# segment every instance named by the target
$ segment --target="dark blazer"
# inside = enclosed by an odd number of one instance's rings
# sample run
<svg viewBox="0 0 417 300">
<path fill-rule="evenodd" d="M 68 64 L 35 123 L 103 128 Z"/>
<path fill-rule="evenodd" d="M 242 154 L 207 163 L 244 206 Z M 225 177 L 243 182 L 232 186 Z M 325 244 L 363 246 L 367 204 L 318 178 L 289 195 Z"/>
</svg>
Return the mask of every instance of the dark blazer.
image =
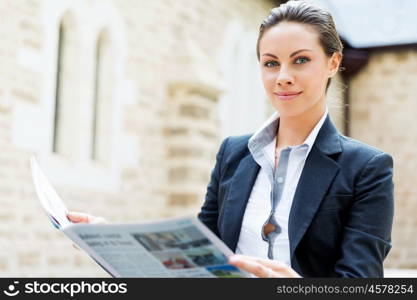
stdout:
<svg viewBox="0 0 417 300">
<path fill-rule="evenodd" d="M 393 200 L 393 161 L 391 156 L 377 149 L 342 135 L 337 130 L 328 115 L 307 158 L 294 197 L 289 218 L 288 230 L 290 249 L 291 267 L 303 277 L 383 277 L 383 262 L 391 248 L 391 235 L 394 205 Z M 222 239 L 231 250 L 235 251 L 247 202 L 261 166 L 254 161 L 247 146 L 250 135 L 226 138 L 221 145 L 207 190 L 205 201 L 198 216 L 200 220 Z"/>
</svg>

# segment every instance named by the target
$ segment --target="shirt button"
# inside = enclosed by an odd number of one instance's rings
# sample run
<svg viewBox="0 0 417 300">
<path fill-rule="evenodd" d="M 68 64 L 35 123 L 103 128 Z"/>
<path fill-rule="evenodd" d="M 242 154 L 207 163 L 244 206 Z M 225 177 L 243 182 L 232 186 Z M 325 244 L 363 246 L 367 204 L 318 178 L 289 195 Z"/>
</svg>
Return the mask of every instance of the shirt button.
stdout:
<svg viewBox="0 0 417 300">
<path fill-rule="evenodd" d="M 277 180 L 278 183 L 283 183 L 284 179 L 282 177 L 278 177 Z"/>
</svg>

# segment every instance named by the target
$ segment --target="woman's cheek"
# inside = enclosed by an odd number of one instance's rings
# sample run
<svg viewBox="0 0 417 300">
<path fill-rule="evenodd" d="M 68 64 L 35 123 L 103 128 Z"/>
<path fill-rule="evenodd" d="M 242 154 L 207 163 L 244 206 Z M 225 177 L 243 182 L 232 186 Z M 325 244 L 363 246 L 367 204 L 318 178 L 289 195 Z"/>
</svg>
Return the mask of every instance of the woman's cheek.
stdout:
<svg viewBox="0 0 417 300">
<path fill-rule="evenodd" d="M 265 74 L 264 81 L 265 86 L 269 93 L 270 91 L 271 95 L 274 91 L 275 89 L 276 78 L 276 74 L 272 72 L 267 72 L 269 73 Z"/>
<path fill-rule="evenodd" d="M 324 73 L 323 75 L 323 70 L 319 68 L 314 68 L 308 71 L 305 75 L 304 73 L 304 78 L 310 83 L 309 86 L 319 90 L 323 84 L 323 80 L 321 79 L 325 78 Z"/>
<path fill-rule="evenodd" d="M 274 86 L 274 81 L 271 75 L 266 74 L 262 74 L 262 79 L 263 85 L 265 90 L 268 95 L 272 95 Z"/>
</svg>

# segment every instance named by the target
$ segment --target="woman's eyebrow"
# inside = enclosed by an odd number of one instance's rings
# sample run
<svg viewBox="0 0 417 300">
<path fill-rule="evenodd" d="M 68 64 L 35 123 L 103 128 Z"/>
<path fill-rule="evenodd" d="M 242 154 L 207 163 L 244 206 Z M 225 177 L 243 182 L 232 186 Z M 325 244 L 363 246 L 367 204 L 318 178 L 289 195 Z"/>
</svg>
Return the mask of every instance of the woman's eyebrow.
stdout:
<svg viewBox="0 0 417 300">
<path fill-rule="evenodd" d="M 294 52 L 289 56 L 290 58 L 299 53 L 299 52 L 306 51 L 313 51 L 309 49 L 301 49 L 299 50 L 298 50 Z M 269 56 L 277 59 L 278 57 L 274 55 L 269 53 L 266 53 L 261 56 Z"/>
</svg>

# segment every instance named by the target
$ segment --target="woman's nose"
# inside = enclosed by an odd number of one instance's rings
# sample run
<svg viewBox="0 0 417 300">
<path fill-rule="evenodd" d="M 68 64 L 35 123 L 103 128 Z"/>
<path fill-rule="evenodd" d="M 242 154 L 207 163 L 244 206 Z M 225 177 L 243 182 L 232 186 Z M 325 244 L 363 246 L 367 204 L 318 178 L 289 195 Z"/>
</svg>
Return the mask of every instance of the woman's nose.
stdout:
<svg viewBox="0 0 417 300">
<path fill-rule="evenodd" d="M 287 69 L 283 68 L 281 68 L 277 75 L 276 82 L 276 84 L 281 86 L 290 85 L 294 83 L 294 79 L 293 77 Z"/>
</svg>

